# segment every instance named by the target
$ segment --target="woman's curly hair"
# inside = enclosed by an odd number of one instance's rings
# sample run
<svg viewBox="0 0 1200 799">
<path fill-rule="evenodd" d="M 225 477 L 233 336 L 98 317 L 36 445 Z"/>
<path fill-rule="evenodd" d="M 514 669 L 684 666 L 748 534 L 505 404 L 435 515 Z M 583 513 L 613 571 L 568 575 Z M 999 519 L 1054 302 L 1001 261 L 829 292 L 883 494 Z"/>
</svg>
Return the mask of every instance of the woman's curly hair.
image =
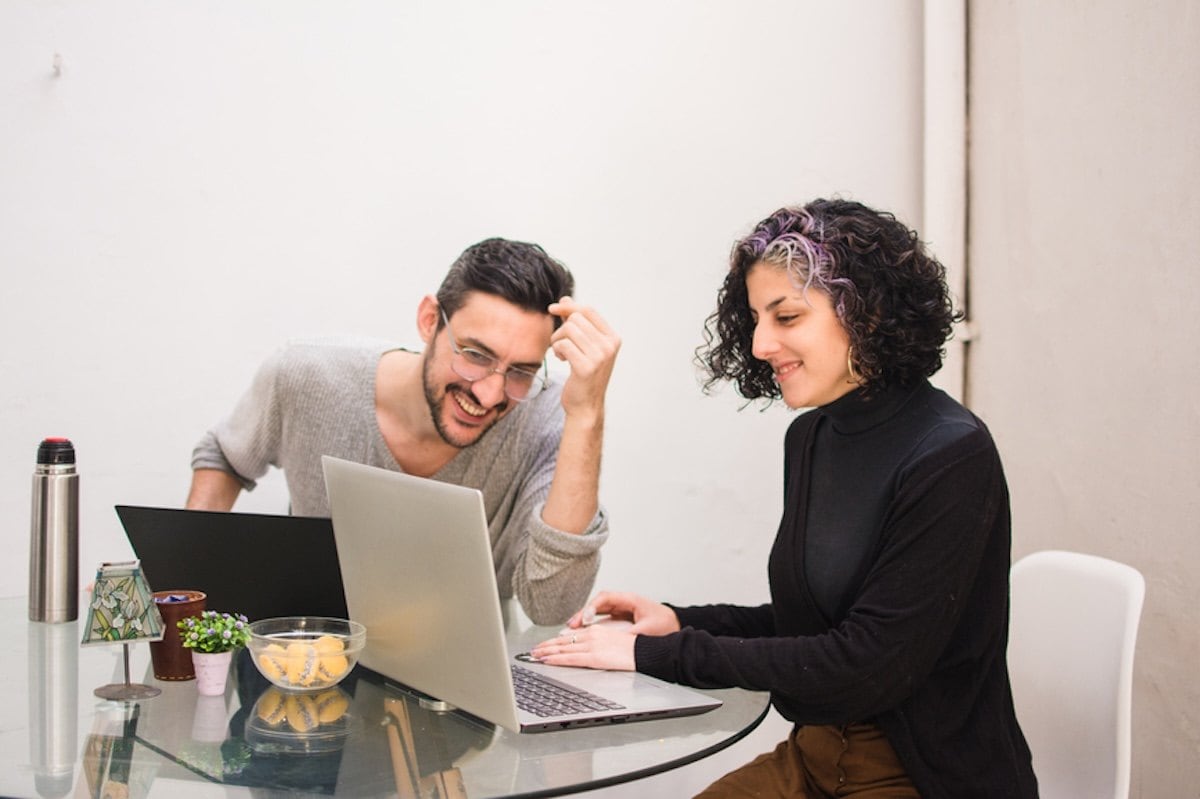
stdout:
<svg viewBox="0 0 1200 799">
<path fill-rule="evenodd" d="M 708 373 L 704 385 L 706 392 L 723 379 L 734 381 L 740 394 L 747 399 L 778 399 L 782 395 L 769 364 L 752 356 L 755 323 L 750 312 L 746 282 L 747 273 L 759 261 L 787 269 L 797 287 L 814 287 L 828 294 L 850 340 L 852 362 L 868 395 L 896 386 L 910 387 L 935 373 L 942 365 L 945 343 L 962 314 L 954 310 L 943 265 L 927 253 L 916 233 L 888 214 L 852 201 L 817 199 L 801 207 L 783 207 L 758 224 L 752 232 L 733 246 L 730 268 L 718 296 L 717 310 L 705 321 L 705 343 L 697 351 L 697 362 Z"/>
</svg>

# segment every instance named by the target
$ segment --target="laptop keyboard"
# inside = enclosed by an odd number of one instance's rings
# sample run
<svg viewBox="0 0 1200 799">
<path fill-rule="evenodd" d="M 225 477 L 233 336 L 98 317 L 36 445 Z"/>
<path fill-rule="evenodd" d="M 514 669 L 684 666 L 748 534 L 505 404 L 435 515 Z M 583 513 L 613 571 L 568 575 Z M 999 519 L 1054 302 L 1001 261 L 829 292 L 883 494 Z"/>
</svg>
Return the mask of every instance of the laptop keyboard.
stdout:
<svg viewBox="0 0 1200 799">
<path fill-rule="evenodd" d="M 518 708 L 541 717 L 545 717 L 620 709 L 624 706 L 514 664 L 511 670 Z"/>
</svg>

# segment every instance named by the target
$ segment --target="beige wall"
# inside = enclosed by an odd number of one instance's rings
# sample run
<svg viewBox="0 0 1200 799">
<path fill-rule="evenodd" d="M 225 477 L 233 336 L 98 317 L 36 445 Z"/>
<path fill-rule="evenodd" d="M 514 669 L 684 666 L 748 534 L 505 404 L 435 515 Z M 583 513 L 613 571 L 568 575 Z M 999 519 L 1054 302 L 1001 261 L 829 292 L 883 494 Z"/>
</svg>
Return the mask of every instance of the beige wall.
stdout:
<svg viewBox="0 0 1200 799">
<path fill-rule="evenodd" d="M 1140 636 L 1135 676 L 1133 797 L 1200 796 L 1200 690 L 1194 675 L 1200 652 L 1198 556 L 1200 552 L 1200 369 L 1196 350 L 1200 340 L 1200 191 L 1200 6 L 1190 0 L 1061 2 L 1015 0 L 969 3 L 970 177 L 969 212 L 970 306 L 978 335 L 969 347 L 968 402 L 991 426 L 1004 454 L 1013 496 L 1015 556 L 1048 547 L 1077 549 L 1123 560 L 1142 570 L 1148 582 Z"/>
</svg>

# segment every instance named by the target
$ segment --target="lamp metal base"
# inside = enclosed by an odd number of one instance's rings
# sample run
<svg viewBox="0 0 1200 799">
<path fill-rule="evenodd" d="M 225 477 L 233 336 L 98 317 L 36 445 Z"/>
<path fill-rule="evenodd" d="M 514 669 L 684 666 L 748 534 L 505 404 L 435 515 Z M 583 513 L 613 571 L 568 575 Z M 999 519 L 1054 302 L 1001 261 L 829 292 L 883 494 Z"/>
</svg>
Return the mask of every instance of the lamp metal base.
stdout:
<svg viewBox="0 0 1200 799">
<path fill-rule="evenodd" d="M 151 698 L 161 694 L 161 689 L 149 685 L 133 683 L 112 683 L 94 689 L 94 695 L 101 698 L 118 701 L 131 701 Z"/>
</svg>

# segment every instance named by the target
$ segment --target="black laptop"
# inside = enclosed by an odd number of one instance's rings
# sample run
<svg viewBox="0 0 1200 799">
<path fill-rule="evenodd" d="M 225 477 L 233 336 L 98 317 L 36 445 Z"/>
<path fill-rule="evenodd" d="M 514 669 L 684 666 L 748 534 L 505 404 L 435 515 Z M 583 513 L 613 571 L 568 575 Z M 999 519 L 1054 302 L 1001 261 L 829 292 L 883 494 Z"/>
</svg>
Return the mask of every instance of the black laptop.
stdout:
<svg viewBox="0 0 1200 799">
<path fill-rule="evenodd" d="M 211 610 L 244 613 L 250 620 L 297 615 L 348 618 L 339 562 L 330 519 L 323 518 L 116 505 L 116 511 L 152 590 L 198 590 L 207 593 L 206 607 Z"/>
</svg>

